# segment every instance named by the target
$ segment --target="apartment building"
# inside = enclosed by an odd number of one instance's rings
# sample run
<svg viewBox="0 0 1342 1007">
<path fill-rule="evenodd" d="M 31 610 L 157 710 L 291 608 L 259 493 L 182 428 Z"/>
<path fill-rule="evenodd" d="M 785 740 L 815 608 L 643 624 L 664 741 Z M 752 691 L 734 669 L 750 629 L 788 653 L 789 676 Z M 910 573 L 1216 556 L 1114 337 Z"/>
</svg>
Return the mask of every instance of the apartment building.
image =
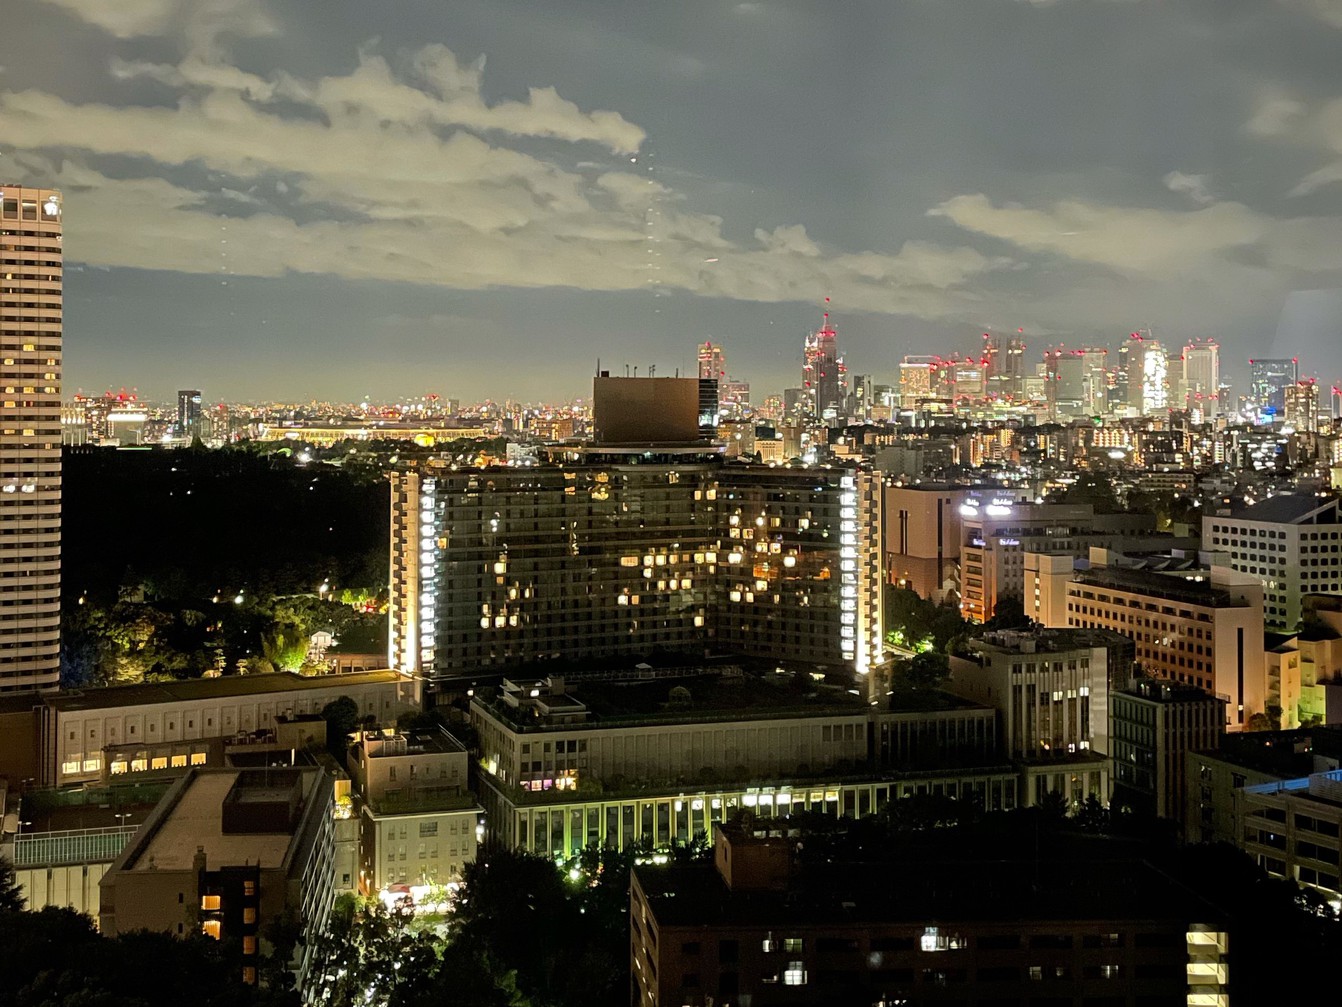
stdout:
<svg viewBox="0 0 1342 1007">
<path fill-rule="evenodd" d="M 637 668 L 624 680 L 608 675 L 604 681 L 506 680 L 495 696 L 478 691 L 471 705 L 471 721 L 480 738 L 479 792 L 492 838 L 512 846 L 565 859 L 592 842 L 623 848 L 642 840 L 662 848 L 674 840 L 688 840 L 743 810 L 772 817 L 807 810 L 851 818 L 872 813 L 889 801 L 919 793 L 973 799 L 992 811 L 1017 807 L 1017 773 L 999 752 L 994 709 L 946 696 L 939 709 L 912 711 L 875 707 L 839 688 L 818 694 L 782 679 L 712 673 L 641 679 Z"/>
<path fill-rule="evenodd" d="M 1263 640 L 1263 591 L 1258 579 L 1223 568 L 1167 570 L 1118 566 L 1122 558 L 1094 548 L 1088 569 L 1076 570 L 1071 577 L 1041 578 L 1038 583 L 1043 596 L 1038 610 L 1054 615 L 1062 610 L 1053 592 L 1064 592 L 1066 626 L 1112 630 L 1133 639 L 1135 660 L 1147 676 L 1194 686 L 1227 699 L 1228 728 L 1243 729 L 1255 713 L 1264 713 L 1267 693 Z"/>
<path fill-rule="evenodd" d="M 1206 514 L 1202 520 L 1204 548 L 1227 553 L 1231 569 L 1258 578 L 1264 588 L 1264 621 L 1269 628 L 1291 632 L 1299 628 L 1304 614 L 1304 598 L 1310 594 L 1342 594 L 1342 512 L 1337 498 L 1283 494 L 1220 514 Z"/>
<path fill-rule="evenodd" d="M 1187 791 L 1187 763 L 1190 752 L 1215 750 L 1224 734 L 1226 721 L 1225 700 L 1197 688 L 1158 680 L 1140 679 L 1110 695 L 1110 751 L 1113 767 L 1112 803 L 1146 816 L 1175 819 L 1182 818 Z"/>
<path fill-rule="evenodd" d="M 642 655 L 658 650 L 776 656 L 844 667 L 863 675 L 882 662 L 880 483 L 874 474 L 859 467 L 779 467 L 728 463 L 704 445 L 651 448 L 602 446 L 557 449 L 537 466 L 462 470 L 442 459 L 392 476 L 390 661 L 401 672 L 434 678 L 483 669 L 503 669 L 554 658 L 587 659 Z"/>
<path fill-rule="evenodd" d="M 951 656 L 951 678 L 948 689 L 971 701 L 998 709 L 1005 755 L 1017 762 L 1022 774 L 1022 805 L 1038 804 L 1047 792 L 1059 792 L 1074 806 L 1092 795 L 1105 802 L 1109 795 L 1108 731 L 1109 673 L 1105 634 L 1078 630 L 1040 629 L 987 633 L 966 643 L 964 654 Z"/>
<path fill-rule="evenodd" d="M 769 822 L 715 828 L 715 863 L 681 867 L 638 866 L 630 883 L 631 975 L 639 1007 L 751 1003 L 752 1007 L 804 1004 L 1045 1003 L 1188 1003 L 1223 1005 L 1229 1002 L 1228 938 L 1225 917 L 1174 880 L 1140 861 L 1052 861 L 1042 874 L 1030 862 L 948 859 L 930 850 L 919 862 L 798 864 L 794 856 L 797 836 Z"/>
<path fill-rule="evenodd" d="M 464 746 L 443 729 L 401 731 L 394 729 L 371 729 L 358 731 L 350 740 L 348 764 L 358 807 L 360 840 L 359 890 L 366 895 L 391 889 L 395 885 L 408 886 L 410 893 L 458 880 L 465 865 L 475 860 L 481 810 L 468 787 L 468 754 Z"/>
<path fill-rule="evenodd" d="M 62 425 L 61 385 L 63 346 L 63 197 L 57 190 L 0 184 L 0 327 L 0 382 L 4 422 L 0 429 L 0 693 L 58 688 L 59 662 L 61 590 Z"/>
</svg>

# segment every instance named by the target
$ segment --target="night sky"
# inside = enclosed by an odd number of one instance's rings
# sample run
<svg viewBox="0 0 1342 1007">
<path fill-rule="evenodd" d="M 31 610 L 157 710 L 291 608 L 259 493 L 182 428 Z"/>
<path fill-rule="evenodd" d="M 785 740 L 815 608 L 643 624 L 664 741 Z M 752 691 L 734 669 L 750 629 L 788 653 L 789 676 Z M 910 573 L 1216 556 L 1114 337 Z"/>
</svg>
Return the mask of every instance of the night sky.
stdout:
<svg viewBox="0 0 1342 1007">
<path fill-rule="evenodd" d="M 135 386 L 152 398 L 199 386 L 209 399 L 403 397 L 560 399 L 586 394 L 595 365 L 692 369 L 696 340 L 723 341 L 731 374 L 752 381 L 756 399 L 796 382 L 802 337 L 829 295 L 851 371 L 892 381 L 901 355 L 974 347 L 982 331 L 1024 328 L 1032 346 L 1109 341 L 1148 323 L 1164 341 L 1218 337 L 1231 378 L 1242 378 L 1249 355 L 1300 354 L 1303 372 L 1339 379 L 1342 375 L 1342 0 L 884 0 L 804 3 L 611 0 L 6 0 L 0 27 L 0 180 L 62 187 L 66 196 L 66 391 Z"/>
</svg>

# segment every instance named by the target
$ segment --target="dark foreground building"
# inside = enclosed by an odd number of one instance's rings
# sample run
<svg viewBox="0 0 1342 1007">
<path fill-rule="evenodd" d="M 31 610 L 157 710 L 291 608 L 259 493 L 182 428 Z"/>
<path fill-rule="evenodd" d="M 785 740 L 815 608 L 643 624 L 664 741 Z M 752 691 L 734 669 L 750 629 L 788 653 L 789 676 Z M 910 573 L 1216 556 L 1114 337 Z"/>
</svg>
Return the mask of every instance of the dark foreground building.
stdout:
<svg viewBox="0 0 1342 1007">
<path fill-rule="evenodd" d="M 1144 862 L 956 860 L 796 865 L 799 837 L 774 827 L 718 826 L 713 865 L 635 869 L 631 889 L 631 963 L 635 998 L 642 1007 L 744 1007 L 936 1004 L 1116 1007 L 1228 1003 L 1228 933 L 1222 915 L 1181 885 Z"/>
</svg>

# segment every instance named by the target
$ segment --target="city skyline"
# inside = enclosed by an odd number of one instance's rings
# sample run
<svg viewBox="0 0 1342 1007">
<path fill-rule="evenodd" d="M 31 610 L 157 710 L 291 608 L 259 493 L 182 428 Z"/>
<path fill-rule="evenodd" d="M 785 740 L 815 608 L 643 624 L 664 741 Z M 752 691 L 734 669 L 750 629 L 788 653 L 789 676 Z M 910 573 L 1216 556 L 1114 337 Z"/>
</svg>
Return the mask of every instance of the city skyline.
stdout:
<svg viewBox="0 0 1342 1007">
<path fill-rule="evenodd" d="M 289 2 L 146 3 L 125 11 L 82 0 L 23 0 L 35 45 L 0 42 L 5 180 L 62 187 L 71 205 L 68 390 L 136 384 L 161 398 L 210 374 L 230 398 L 386 398 L 427 386 L 457 397 L 538 399 L 557 384 L 578 395 L 596 361 L 692 368 L 695 343 L 719 339 L 732 347 L 734 370 L 760 388 L 789 387 L 799 339 L 829 295 L 850 368 L 881 379 L 907 354 L 927 353 L 985 329 L 1023 332 L 1033 344 L 1110 342 L 1148 322 L 1171 345 L 1213 336 L 1233 382 L 1250 356 L 1301 355 L 1333 381 L 1342 315 L 1336 124 L 1338 19 L 1321 4 L 968 3 L 946 11 L 915 2 L 819 12 L 785 4 L 700 4 L 611 21 L 604 3 L 567 3 L 561 11 L 466 4 L 448 14 L 407 1 L 377 20 L 352 5 L 314 30 L 311 12 Z M 76 56 L 58 66 L 36 58 L 48 41 Z"/>
</svg>

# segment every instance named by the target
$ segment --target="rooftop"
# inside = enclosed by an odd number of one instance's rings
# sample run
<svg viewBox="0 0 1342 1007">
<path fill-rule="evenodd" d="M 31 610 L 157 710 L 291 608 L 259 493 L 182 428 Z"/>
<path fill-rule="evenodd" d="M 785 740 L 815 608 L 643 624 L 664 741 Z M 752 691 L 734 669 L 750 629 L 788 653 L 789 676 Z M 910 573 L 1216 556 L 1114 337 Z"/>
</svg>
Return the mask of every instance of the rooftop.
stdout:
<svg viewBox="0 0 1342 1007">
<path fill-rule="evenodd" d="M 180 787 L 165 797 L 158 822 L 130 852 L 122 869 L 130 871 L 192 870 L 197 847 L 203 847 L 211 867 L 256 864 L 273 869 L 282 865 L 296 836 L 289 832 L 250 833 L 224 832 L 222 810 L 225 800 L 246 771 L 230 770 L 197 770 L 185 777 Z M 302 770 L 305 797 L 310 791 L 319 770 Z M 277 788 L 285 794 L 259 793 L 253 800 L 282 800 L 287 794 L 287 788 Z M 234 799 L 245 798 L 253 788 L 247 787 L 235 792 Z"/>
<path fill-rule="evenodd" d="M 723 675 L 709 674 L 680 678 L 661 678 L 651 681 L 565 683 L 560 694 L 543 696 L 546 706 L 562 715 L 579 704 L 588 712 L 585 720 L 554 722 L 553 729 L 578 730 L 620 725 L 629 726 L 711 721 L 784 718 L 824 715 L 865 715 L 868 705 L 862 698 L 833 687 L 817 687 L 799 672 L 791 677 L 784 675 Z M 512 707 L 499 696 L 485 698 L 477 694 L 476 703 L 519 729 L 548 729 L 551 725 L 531 706 Z M 559 697 L 570 697 L 562 705 Z"/>
<path fill-rule="evenodd" d="M 1292 524 L 1303 523 L 1334 523 L 1339 520 L 1338 500 L 1291 494 L 1280 494 L 1248 506 L 1239 507 L 1232 510 L 1230 519 Z M 1326 509 L 1330 513 L 1316 513 Z"/>
<path fill-rule="evenodd" d="M 968 647 L 982 646 L 1014 653 L 1048 653 L 1128 644 L 1127 638 L 1112 631 L 1083 628 L 1046 628 L 1037 626 L 1032 628 L 988 631 L 969 641 Z"/>
<path fill-rule="evenodd" d="M 1207 607 L 1240 607 L 1233 601 L 1231 593 L 1223 588 L 1213 586 L 1209 579 L 1197 580 L 1175 575 L 1105 566 L 1077 572 L 1075 584 L 1109 588 L 1141 595 Z"/>
<path fill-rule="evenodd" d="M 77 689 L 43 696 L 42 701 L 55 710 L 62 712 L 174 702 L 195 701 L 294 691 L 340 690 L 351 686 L 400 682 L 404 677 L 392 670 L 378 670 L 337 675 L 305 676 L 289 672 L 241 676 L 236 675 L 158 683 L 149 683 L 93 689 Z"/>
<path fill-rule="evenodd" d="M 659 868 L 637 867 L 637 878 L 661 926 L 812 926 L 839 923 L 935 923 L 943 925 L 957 921 L 1015 921 L 1035 919 L 1088 921 L 1180 919 L 1190 923 L 1218 919 L 1218 912 L 1172 878 L 1143 861 L 1134 859 L 1049 861 L 1046 871 L 1033 862 L 1008 859 L 949 860 L 935 857 L 892 863 L 842 863 L 803 866 L 786 891 L 731 892 L 713 865 Z"/>
</svg>

